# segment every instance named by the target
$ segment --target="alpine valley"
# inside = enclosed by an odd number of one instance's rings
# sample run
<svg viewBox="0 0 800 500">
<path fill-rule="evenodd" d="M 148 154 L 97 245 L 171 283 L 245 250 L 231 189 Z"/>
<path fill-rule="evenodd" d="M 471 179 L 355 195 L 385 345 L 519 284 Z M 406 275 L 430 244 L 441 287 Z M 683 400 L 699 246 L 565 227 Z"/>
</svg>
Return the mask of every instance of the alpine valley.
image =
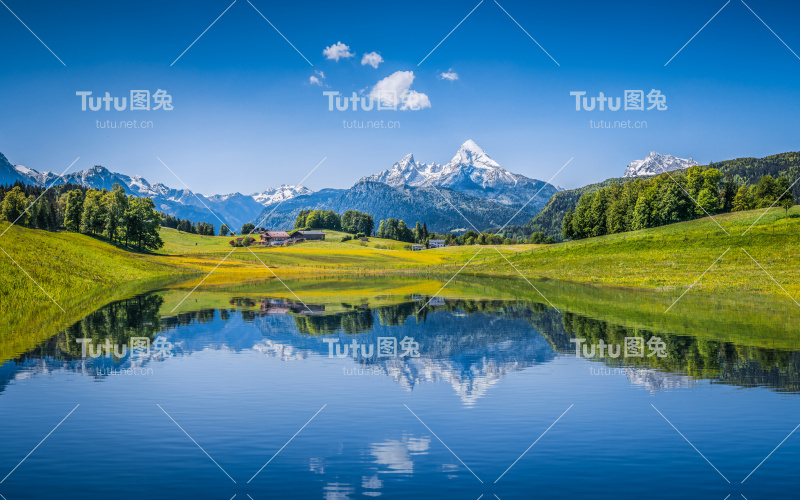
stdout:
<svg viewBox="0 0 800 500">
<path fill-rule="evenodd" d="M 161 183 L 150 184 L 145 178 L 112 172 L 101 165 L 61 176 L 49 171 L 42 172 L 20 165 L 12 165 L 0 152 L 0 184 L 12 184 L 17 181 L 38 186 L 71 183 L 97 189 L 111 189 L 116 182 L 128 193 L 153 199 L 158 210 L 176 217 L 198 221 L 216 222 L 209 209 L 236 231 L 247 221 L 263 227 L 287 229 L 293 227 L 296 216 L 302 209 L 323 209 L 341 212 L 352 209 L 370 213 L 378 220 L 394 217 L 412 224 L 418 221 L 427 223 L 430 230 L 440 232 L 499 227 L 510 221 L 520 225 L 531 219 L 558 190 L 554 185 L 509 172 L 492 159 L 473 140 L 467 140 L 447 164 L 418 163 L 410 153 L 387 170 L 361 179 L 349 189 L 324 189 L 314 192 L 304 187 L 285 185 L 249 195 L 238 193 L 207 196 L 184 189 L 171 188 Z"/>
</svg>

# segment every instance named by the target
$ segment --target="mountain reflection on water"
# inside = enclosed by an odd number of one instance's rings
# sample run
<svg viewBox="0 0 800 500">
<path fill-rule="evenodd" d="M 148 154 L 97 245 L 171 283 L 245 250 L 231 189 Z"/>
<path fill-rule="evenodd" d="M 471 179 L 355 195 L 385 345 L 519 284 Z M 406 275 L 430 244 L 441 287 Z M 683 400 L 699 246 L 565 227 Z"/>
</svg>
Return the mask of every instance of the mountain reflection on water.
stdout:
<svg viewBox="0 0 800 500">
<path fill-rule="evenodd" d="M 130 345 L 132 337 L 147 338 L 153 345 L 159 340 L 169 343 L 171 355 L 186 356 L 202 351 L 256 352 L 288 362 L 317 357 L 332 357 L 344 362 L 344 375 L 384 375 L 410 390 L 423 383 L 442 382 L 450 384 L 465 404 L 473 404 L 510 373 L 550 362 L 561 356 L 575 356 L 575 347 L 570 338 L 586 338 L 588 343 L 623 344 L 625 336 L 660 337 L 667 346 L 668 357 L 592 359 L 588 365 L 592 375 L 618 375 L 627 377 L 631 384 L 653 391 L 681 389 L 704 379 L 740 386 L 765 386 L 779 391 L 796 392 L 800 389 L 800 355 L 796 352 L 705 340 L 685 335 L 657 334 L 547 307 L 541 304 L 493 300 L 464 300 L 436 299 L 421 309 L 430 298 L 411 295 L 394 304 L 378 306 L 345 303 L 309 304 L 277 298 L 231 296 L 227 307 L 205 308 L 173 315 L 166 314 L 163 295 L 151 293 L 116 302 L 92 313 L 55 336 L 0 367 L 0 392 L 12 381 L 60 370 L 74 372 L 100 379 L 124 371 L 143 374 L 171 358 L 151 351 L 146 355 L 83 357 L 81 339 L 91 339 L 92 344 Z M 380 337 L 396 338 L 398 343 L 407 338 L 418 344 L 419 356 L 400 355 L 383 357 L 374 352 L 341 355 L 345 345 L 378 346 Z"/>
</svg>

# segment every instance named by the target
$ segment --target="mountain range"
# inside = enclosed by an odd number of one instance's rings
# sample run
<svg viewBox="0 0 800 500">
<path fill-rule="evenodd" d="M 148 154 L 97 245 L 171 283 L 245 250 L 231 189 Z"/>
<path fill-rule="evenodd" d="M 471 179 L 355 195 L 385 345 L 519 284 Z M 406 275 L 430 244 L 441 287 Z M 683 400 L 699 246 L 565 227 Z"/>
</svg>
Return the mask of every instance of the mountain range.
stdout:
<svg viewBox="0 0 800 500">
<path fill-rule="evenodd" d="M 521 232 L 539 231 L 558 236 L 561 217 L 582 193 L 611 182 L 622 182 L 632 177 L 647 176 L 697 165 L 696 161 L 652 152 L 644 159 L 630 162 L 623 177 L 571 191 L 561 191 L 553 185 L 510 172 L 501 166 L 472 140 L 466 140 L 448 163 L 421 163 L 410 153 L 384 171 L 362 178 L 350 189 L 323 189 L 315 193 L 308 188 L 284 185 L 248 195 L 237 193 L 207 196 L 186 189 L 172 188 L 160 183 L 151 184 L 143 177 L 115 173 L 101 166 L 63 175 L 12 164 L 0 152 L 0 184 L 11 184 L 17 181 L 42 186 L 67 182 L 97 189 L 111 189 L 117 182 L 131 195 L 151 197 L 160 211 L 180 218 L 214 223 L 215 219 L 210 210 L 237 231 L 247 221 L 266 228 L 285 229 L 292 228 L 297 214 L 303 209 L 323 209 L 341 212 L 352 209 L 371 213 L 377 222 L 392 217 L 404 220 L 411 226 L 417 221 L 428 223 L 429 230 L 437 232 L 462 231 L 476 228 L 482 230 L 504 226 L 513 217 L 511 229 L 525 225 Z"/>
<path fill-rule="evenodd" d="M 286 229 L 293 227 L 296 216 L 302 209 L 326 209 L 341 212 L 351 209 L 367 212 L 374 216 L 376 221 L 392 217 L 403 219 L 411 225 L 418 221 L 427 223 L 430 230 L 440 232 L 473 229 L 472 224 L 480 230 L 503 225 L 516 214 L 514 221 L 519 224 L 531 218 L 558 189 L 547 183 L 509 172 L 492 159 L 472 140 L 467 140 L 447 164 L 417 163 L 411 153 L 385 171 L 361 179 L 349 189 L 325 189 L 315 192 L 307 188 L 285 185 L 249 195 L 238 193 L 207 196 L 184 189 L 171 188 L 161 183 L 150 184 L 144 177 L 115 173 L 100 165 L 61 176 L 49 171 L 42 172 L 20 165 L 12 165 L 0 152 L 0 184 L 12 184 L 17 181 L 40 186 L 53 184 L 72 183 L 96 189 L 111 189 L 117 182 L 131 195 L 151 197 L 159 210 L 176 217 L 198 221 L 215 222 L 209 208 L 236 231 L 247 221 L 264 227 Z"/>
<path fill-rule="evenodd" d="M 429 230 L 437 232 L 463 231 L 477 228 L 481 230 L 504 225 L 512 218 L 518 224 L 532 217 L 558 189 L 553 185 L 509 172 L 492 159 L 471 139 L 460 146 L 454 157 L 446 164 L 418 163 L 412 154 L 407 155 L 389 169 L 360 179 L 351 189 L 341 190 L 326 189 L 309 195 L 295 197 L 285 203 L 266 206 L 260 219 L 266 227 L 290 227 L 301 209 L 326 209 L 341 212 L 350 209 L 371 213 L 376 221 L 392 217 L 401 219 L 411 226 L 417 221 L 427 223 Z"/>
<path fill-rule="evenodd" d="M 426 222 L 430 231 L 443 232 L 473 229 L 470 222 L 481 230 L 497 230 L 513 218 L 501 234 L 514 238 L 525 238 L 538 230 L 561 241 L 561 224 L 564 215 L 582 195 L 612 184 L 620 184 L 637 177 L 654 175 L 697 165 L 696 161 L 652 152 L 644 159 L 630 162 L 623 176 L 569 190 L 561 190 L 549 184 L 507 171 L 488 156 L 475 142 L 470 140 L 465 142 L 447 164 L 417 162 L 411 153 L 388 169 L 361 179 L 349 189 L 325 189 L 315 192 L 303 187 L 281 186 L 250 195 L 238 193 L 208 196 L 193 193 L 187 189 L 173 189 L 159 183 L 150 185 L 143 177 L 114 173 L 100 166 L 62 176 L 12 164 L 0 152 L 0 184 L 8 185 L 18 181 L 39 186 L 68 182 L 99 189 L 111 189 L 114 183 L 119 183 L 131 194 L 151 197 L 161 211 L 186 220 L 214 222 L 214 218 L 204 204 L 237 230 L 246 221 L 268 228 L 287 229 L 293 227 L 296 216 L 302 209 L 330 209 L 340 213 L 352 209 L 372 213 L 376 222 L 391 217 L 401 218 L 411 226 L 417 221 Z M 764 175 L 794 179 L 800 178 L 800 152 L 788 152 L 761 158 L 741 158 L 714 163 L 714 167 L 739 184 L 754 184 Z M 792 189 L 795 199 L 800 199 L 800 184 L 795 184 Z"/>
<path fill-rule="evenodd" d="M 62 175 L 48 171 L 42 172 L 20 165 L 12 165 L 2 153 L 0 153 L 0 184 L 12 184 L 17 181 L 37 186 L 70 183 L 96 189 L 112 189 L 114 184 L 120 184 L 127 193 L 153 199 L 157 209 L 165 213 L 181 218 L 218 224 L 208 208 L 236 230 L 259 214 L 265 206 L 299 195 L 304 195 L 312 193 L 311 189 L 285 185 L 249 195 L 237 193 L 222 195 L 205 196 L 187 189 L 172 188 L 160 183 L 151 184 L 141 176 L 131 176 L 113 172 L 102 166 L 94 166 L 88 169 Z"/>
<path fill-rule="evenodd" d="M 428 163 L 417 163 L 412 154 L 406 156 L 387 170 L 361 179 L 361 181 L 378 182 L 394 187 L 408 186 L 413 187 L 441 187 L 479 198 L 487 199 L 507 205 L 523 205 L 530 201 L 534 206 L 542 206 L 557 189 L 542 181 L 533 180 L 521 175 L 510 173 L 493 160 L 471 139 L 462 144 L 454 157 L 446 164 Z"/>
</svg>

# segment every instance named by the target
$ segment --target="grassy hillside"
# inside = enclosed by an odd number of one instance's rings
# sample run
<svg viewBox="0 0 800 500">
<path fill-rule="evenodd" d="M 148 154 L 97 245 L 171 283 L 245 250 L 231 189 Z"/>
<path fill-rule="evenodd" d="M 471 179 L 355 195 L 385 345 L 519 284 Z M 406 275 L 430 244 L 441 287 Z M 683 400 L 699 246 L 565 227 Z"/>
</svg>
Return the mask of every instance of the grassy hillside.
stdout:
<svg viewBox="0 0 800 500">
<path fill-rule="evenodd" d="M 309 242 L 289 247 L 271 248 L 233 249 L 228 243 L 230 237 L 199 236 L 165 228 L 161 232 L 165 245 L 157 254 L 136 253 L 89 236 L 67 232 L 50 232 L 14 226 L 0 240 L 0 246 L 8 255 L 0 253 L 0 312 L 4 320 L 0 326 L 0 343 L 10 341 L 1 334 L 23 330 L 45 330 L 52 333 L 70 324 L 86 313 L 111 301 L 169 282 L 179 289 L 192 289 L 208 274 L 214 271 L 203 283 L 208 286 L 248 283 L 274 279 L 273 271 L 283 278 L 305 278 L 323 275 L 408 274 L 420 269 L 443 271 L 467 259 L 475 251 L 471 248 L 451 248 L 422 252 L 404 251 L 405 243 L 375 238 L 364 244 L 360 241 L 339 242 L 344 233 L 330 232 L 327 241 Z M 0 222 L 0 233 L 9 225 Z"/>
<path fill-rule="evenodd" d="M 772 208 L 745 237 L 740 235 L 764 212 L 759 210 L 721 215 L 715 218 L 732 236 L 727 235 L 709 218 L 651 229 L 547 246 L 520 245 L 497 247 L 530 279 L 555 279 L 573 282 L 681 293 L 727 249 L 732 248 L 695 288 L 711 293 L 743 291 L 768 294 L 789 300 L 775 284 L 740 248 L 744 247 L 796 299 L 800 291 L 800 280 L 795 277 L 800 246 L 800 207 L 794 207 L 787 219 L 782 209 Z M 301 279 L 308 276 L 365 275 L 401 275 L 452 276 L 482 247 L 482 252 L 464 271 L 464 275 L 519 276 L 491 247 L 465 246 L 413 252 L 404 250 L 405 243 L 375 238 L 366 243 L 356 240 L 339 242 L 344 233 L 327 230 L 327 241 L 309 242 L 289 247 L 236 249 L 204 284 L 224 286 L 233 282 L 253 282 L 274 277 L 265 264 L 281 277 Z M 163 230 L 166 250 L 183 252 L 175 263 L 209 272 L 231 249 L 226 238 L 182 234 L 172 230 Z M 183 287 L 192 288 L 198 280 L 186 281 Z"/>
<path fill-rule="evenodd" d="M 786 218 L 783 209 L 772 208 L 745 236 L 740 236 L 764 211 L 758 210 L 721 215 L 714 218 L 731 234 L 726 234 L 709 218 L 638 231 L 617 234 L 543 247 L 509 256 L 509 260 L 530 278 L 541 278 L 673 292 L 675 298 L 697 279 L 727 248 L 731 249 L 692 289 L 706 292 L 746 294 L 770 294 L 778 301 L 792 301 L 741 248 L 747 250 L 793 298 L 800 301 L 800 279 L 798 274 L 800 254 L 800 208 L 796 205 Z M 517 274 L 501 257 L 495 255 L 490 262 L 476 264 L 475 272 L 495 276 Z"/>
<path fill-rule="evenodd" d="M 483 247 L 482 252 L 464 272 L 489 276 L 513 276 L 517 274 L 491 247 L 465 246 L 413 252 L 404 250 L 405 243 L 375 238 L 364 244 L 359 240 L 339 241 L 343 233 L 328 231 L 326 241 L 307 242 L 289 247 L 257 248 L 231 248 L 228 237 L 200 236 L 163 228 L 164 247 L 159 254 L 136 254 L 88 236 L 65 232 L 53 233 L 14 226 L 0 241 L 0 245 L 65 309 L 80 302 L 76 297 L 85 297 L 105 288 L 166 277 L 185 280 L 182 286 L 192 288 L 207 274 L 216 269 L 204 284 L 209 285 L 254 282 L 275 277 L 266 265 L 281 277 L 297 278 L 324 275 L 452 275 Z M 738 212 L 715 217 L 733 236 L 727 236 L 708 218 L 657 228 L 547 246 L 521 245 L 498 247 L 526 276 L 654 290 L 671 290 L 689 286 L 728 246 L 733 249 L 719 262 L 719 269 L 728 269 L 728 274 L 715 268 L 698 287 L 723 290 L 740 289 L 775 292 L 774 284 L 739 248 L 744 247 L 788 289 L 800 291 L 800 280 L 794 278 L 800 241 L 797 234 L 800 224 L 800 207 L 794 207 L 787 219 L 782 209 L 774 208 L 744 237 L 739 236 L 763 211 Z M 56 307 L 46 296 L 9 258 L 0 254 L 3 272 L 0 283 L 0 309 L 14 327 L 36 318 L 36 313 L 19 314 L 19 310 Z M 767 279 L 749 279 L 760 274 Z"/>
<path fill-rule="evenodd" d="M 165 246 L 157 251 L 158 254 L 169 255 L 175 255 L 202 252 L 226 250 L 230 251 L 231 247 L 229 241 L 237 236 L 209 236 L 193 234 L 180 231 L 176 229 L 161 227 L 160 234 Z"/>
<path fill-rule="evenodd" d="M 134 283 L 146 283 L 192 272 L 166 260 L 155 260 L 150 256 L 130 252 L 85 235 L 64 232 L 56 233 L 13 226 L 0 240 L 0 246 L 8 255 L 0 252 L 0 313 L 3 319 L 1 331 L 37 330 L 46 325 L 56 331 L 107 302 L 133 290 L 123 287 Z M 46 296 L 45 291 L 65 310 L 63 311 Z M 0 226 L 0 234 L 7 229 L 8 223 L 2 222 Z M 0 338 L 0 343 L 8 340 Z"/>
<path fill-rule="evenodd" d="M 517 296 L 535 299 L 539 296 L 492 247 L 464 246 L 414 252 L 401 249 L 406 244 L 373 238 L 363 246 L 360 241 L 339 242 L 342 233 L 328 232 L 328 240 L 277 248 L 231 249 L 226 238 L 191 235 L 164 229 L 165 254 L 136 254 L 82 234 L 44 232 L 13 226 L 0 240 L 0 247 L 24 269 L 25 273 L 3 253 L 0 257 L 0 352 L 20 352 L 21 337 L 13 333 L 25 331 L 26 347 L 34 340 L 48 337 L 104 304 L 137 293 L 167 287 L 179 297 L 203 283 L 199 290 L 211 291 L 235 286 L 278 287 L 273 273 L 305 292 L 320 278 L 348 279 L 356 285 L 371 277 L 382 276 L 395 280 L 405 277 L 426 279 L 425 294 L 451 279 L 477 251 L 482 250 L 450 285 L 470 283 L 477 277 L 510 279 L 500 288 Z M 597 286 L 596 297 L 581 291 L 580 306 L 590 312 L 601 306 L 606 313 L 615 309 L 614 300 L 625 302 L 640 300 L 648 304 L 647 323 L 652 323 L 727 250 L 731 248 L 669 313 L 692 322 L 694 317 L 724 306 L 735 309 L 741 304 L 762 303 L 758 310 L 800 310 L 792 299 L 800 300 L 800 207 L 794 207 L 786 218 L 782 209 L 772 209 L 744 236 L 740 235 L 764 212 L 760 210 L 723 215 L 715 218 L 732 236 L 728 236 L 709 218 L 662 227 L 546 246 L 522 245 L 496 247 L 529 279 L 561 306 L 574 307 L 577 295 L 568 290 L 572 283 Z M 702 314 L 693 309 L 701 295 L 707 296 Z M 318 293 L 330 297 L 329 285 L 319 283 Z M 30 279 L 32 278 L 64 308 L 64 312 Z M 759 267 L 760 263 L 781 286 L 779 286 Z M 620 303 L 620 316 L 631 306 Z M 759 262 L 754 263 L 741 247 Z M 8 225 L 0 223 L 0 233 Z"/>
<path fill-rule="evenodd" d="M 265 247 L 254 245 L 248 248 L 232 248 L 229 244 L 230 237 L 216 237 L 179 233 L 175 230 L 163 228 L 161 234 L 166 246 L 159 252 L 170 253 L 176 262 L 209 271 L 227 255 L 226 261 L 205 281 L 207 285 L 255 281 L 274 277 L 264 264 L 282 277 L 352 274 L 404 274 L 446 272 L 461 266 L 477 251 L 478 247 L 451 247 L 415 252 L 404 250 L 410 244 L 393 240 L 370 237 L 368 243 L 359 240 L 339 241 L 347 233 L 325 230 L 326 241 L 310 241 L 286 247 Z M 509 253 L 531 249 L 530 245 L 503 246 Z M 191 281 L 185 285 L 193 287 L 195 283 Z"/>
<path fill-rule="evenodd" d="M 359 239 L 352 239 L 346 242 L 347 244 L 371 248 L 397 250 L 403 250 L 411 243 L 400 242 L 395 240 L 378 238 L 376 237 L 369 237 L 369 242 L 363 242 Z M 341 240 L 341 238 L 348 235 L 348 233 L 326 230 L 326 241 L 331 242 L 337 242 Z"/>
</svg>

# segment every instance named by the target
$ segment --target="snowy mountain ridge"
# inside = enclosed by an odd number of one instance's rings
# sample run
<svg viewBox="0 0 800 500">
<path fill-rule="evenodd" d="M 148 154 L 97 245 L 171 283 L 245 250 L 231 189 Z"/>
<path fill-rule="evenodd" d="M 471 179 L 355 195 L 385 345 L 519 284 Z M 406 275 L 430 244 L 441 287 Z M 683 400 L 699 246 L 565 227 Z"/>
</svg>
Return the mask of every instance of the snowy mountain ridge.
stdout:
<svg viewBox="0 0 800 500">
<path fill-rule="evenodd" d="M 699 165 L 697 162 L 690 158 L 686 159 L 679 158 L 671 155 L 662 155 L 652 150 L 648 156 L 641 160 L 634 160 L 628 165 L 624 174 L 625 178 L 652 175 L 657 175 L 665 172 L 684 169 Z"/>
<path fill-rule="evenodd" d="M 387 170 L 362 178 L 360 182 L 379 182 L 397 188 L 405 186 L 418 187 L 443 187 L 474 196 L 495 201 L 507 205 L 524 204 L 535 197 L 543 197 L 545 202 L 558 190 L 555 186 L 508 171 L 494 160 L 472 139 L 463 143 L 450 161 L 445 164 L 416 162 L 412 153 L 407 155 Z"/>
<path fill-rule="evenodd" d="M 172 188 L 161 183 L 150 184 L 146 179 L 139 175 L 130 176 L 113 172 L 102 166 L 97 165 L 84 170 L 65 174 L 61 176 L 51 171 L 40 172 L 34 169 L 20 165 L 12 165 L 0 152 L 0 184 L 12 184 L 18 181 L 28 184 L 45 187 L 57 184 L 71 183 L 95 189 L 113 189 L 113 184 L 120 184 L 128 194 L 153 199 L 157 209 L 173 216 L 192 220 L 214 222 L 217 215 L 233 229 L 238 229 L 241 225 L 254 219 L 266 205 L 287 200 L 300 195 L 307 195 L 313 193 L 309 188 L 284 185 L 248 195 L 233 193 L 222 195 L 205 196 L 184 188 Z M 214 213 L 210 213 L 206 206 Z"/>
</svg>

